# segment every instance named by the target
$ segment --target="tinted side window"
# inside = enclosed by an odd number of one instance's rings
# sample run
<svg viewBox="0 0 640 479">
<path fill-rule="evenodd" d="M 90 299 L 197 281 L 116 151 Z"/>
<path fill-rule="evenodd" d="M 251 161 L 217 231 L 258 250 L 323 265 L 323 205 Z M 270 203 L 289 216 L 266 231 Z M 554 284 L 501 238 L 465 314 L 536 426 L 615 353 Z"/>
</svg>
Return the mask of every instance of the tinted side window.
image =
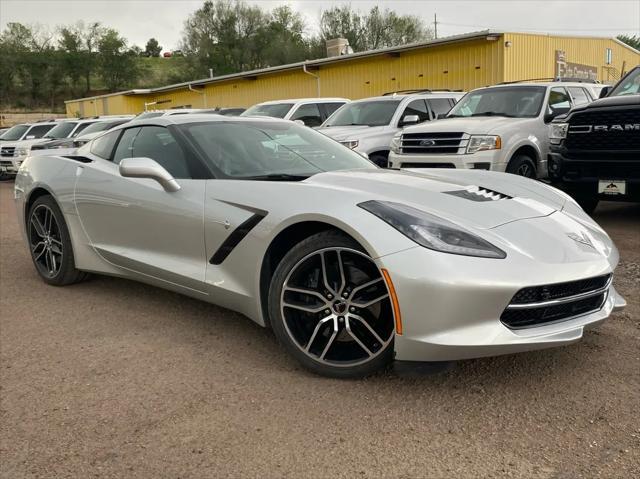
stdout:
<svg viewBox="0 0 640 479">
<path fill-rule="evenodd" d="M 86 128 L 95 122 L 91 122 L 93 123 L 83 123 L 77 126 L 77 127 L 74 132 L 73 131 L 72 137 L 75 137 Z"/>
<path fill-rule="evenodd" d="M 427 100 L 434 117 L 434 119 L 437 114 L 441 117 L 443 117 L 448 113 L 452 106 L 452 102 L 447 98 L 431 98 Z"/>
<path fill-rule="evenodd" d="M 417 115 L 419 118 L 419 122 L 429 121 L 430 119 L 426 104 L 423 99 L 417 99 L 419 100 L 414 100 L 409 103 L 402 114 L 401 119 L 399 125 L 403 127 L 403 120 L 406 116 L 411 115 Z"/>
<path fill-rule="evenodd" d="M 132 153 L 133 157 L 147 157 L 152 159 L 162 166 L 176 179 L 188 179 L 192 177 L 189 170 L 184 152 L 168 129 L 163 127 L 151 126 L 141 128 L 133 143 L 133 149 Z"/>
<path fill-rule="evenodd" d="M 113 131 L 115 132 L 108 133 L 95 139 L 91 144 L 90 150 L 92 154 L 104 159 L 109 160 L 120 131 Z"/>
<path fill-rule="evenodd" d="M 548 106 L 552 109 L 570 108 L 572 103 L 568 94 L 564 88 L 553 88 L 550 93 Z"/>
<path fill-rule="evenodd" d="M 133 143 L 136 136 L 140 130 L 140 128 L 129 128 L 124 131 L 116 148 L 115 152 L 113 156 L 113 163 L 119 164 L 122 159 L 129 158 L 133 157 Z"/>
<path fill-rule="evenodd" d="M 586 104 L 590 102 L 590 98 L 587 93 L 583 88 L 579 87 L 569 87 L 568 89 L 573 99 L 575 105 L 581 105 Z"/>
<path fill-rule="evenodd" d="M 335 111 L 341 107 L 344 103 L 338 103 L 332 102 L 334 103 L 325 103 L 324 106 L 326 113 L 327 118 L 332 115 Z"/>
<path fill-rule="evenodd" d="M 305 125 L 310 126 L 318 126 L 322 124 L 322 120 L 320 112 L 317 104 L 306 104 L 301 106 L 292 114 L 291 120 L 299 120 L 303 121 Z"/>
<path fill-rule="evenodd" d="M 34 126 L 28 131 L 26 136 L 36 138 L 42 138 L 48 131 L 52 129 L 55 125 L 36 125 L 38 126 Z"/>
</svg>

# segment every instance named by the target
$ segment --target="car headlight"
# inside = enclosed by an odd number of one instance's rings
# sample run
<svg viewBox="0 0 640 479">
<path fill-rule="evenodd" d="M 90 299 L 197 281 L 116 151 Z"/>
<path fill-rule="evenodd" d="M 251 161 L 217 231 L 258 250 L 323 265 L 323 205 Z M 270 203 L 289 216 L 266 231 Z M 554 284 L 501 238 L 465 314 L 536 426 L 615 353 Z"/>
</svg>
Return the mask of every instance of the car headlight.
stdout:
<svg viewBox="0 0 640 479">
<path fill-rule="evenodd" d="M 501 140 L 500 136 L 490 135 L 472 135 L 469 140 L 467 148 L 467 153 L 474 153 L 479 151 L 490 150 L 494 150 L 501 149 Z"/>
<path fill-rule="evenodd" d="M 15 149 L 14 156 L 27 156 L 29 152 L 29 148 L 21 147 Z"/>
<path fill-rule="evenodd" d="M 341 144 L 351 149 L 355 149 L 359 144 L 359 141 L 357 140 L 343 140 L 345 141 L 340 141 Z"/>
<path fill-rule="evenodd" d="M 400 154 L 401 152 L 401 143 L 402 133 L 397 133 L 392 139 L 390 144 L 390 148 L 392 152 L 396 154 Z"/>
<path fill-rule="evenodd" d="M 552 144 L 560 144 L 562 140 L 566 138 L 569 125 L 568 123 L 551 123 L 549 126 L 549 139 Z"/>
<path fill-rule="evenodd" d="M 506 253 L 492 244 L 460 226 L 442 218 L 408 206 L 393 202 L 379 201 L 368 201 L 357 205 L 386 222 L 412 240 L 422 246 L 436 251 L 453 254 L 478 257 L 501 259 L 506 258 Z"/>
</svg>

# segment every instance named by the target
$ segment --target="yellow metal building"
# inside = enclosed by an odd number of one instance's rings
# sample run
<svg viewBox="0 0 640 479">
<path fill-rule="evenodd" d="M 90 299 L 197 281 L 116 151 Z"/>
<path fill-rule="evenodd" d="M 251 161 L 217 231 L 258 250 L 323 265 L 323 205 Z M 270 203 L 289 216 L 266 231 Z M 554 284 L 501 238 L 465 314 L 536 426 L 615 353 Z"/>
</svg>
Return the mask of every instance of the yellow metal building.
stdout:
<svg viewBox="0 0 640 479">
<path fill-rule="evenodd" d="M 604 83 L 614 83 L 624 73 L 640 63 L 640 52 L 615 39 L 592 37 L 572 37 L 552 35 L 482 31 L 403 46 L 291 64 L 144 90 L 135 90 L 66 101 L 66 110 L 69 117 L 115 114 L 136 114 L 149 109 L 236 107 L 247 107 L 259 102 L 278 99 L 314 97 L 342 97 L 355 99 L 378 95 L 386 92 L 410 89 L 446 89 L 467 91 L 478 87 L 511 81 L 563 77 L 591 78 Z"/>
</svg>

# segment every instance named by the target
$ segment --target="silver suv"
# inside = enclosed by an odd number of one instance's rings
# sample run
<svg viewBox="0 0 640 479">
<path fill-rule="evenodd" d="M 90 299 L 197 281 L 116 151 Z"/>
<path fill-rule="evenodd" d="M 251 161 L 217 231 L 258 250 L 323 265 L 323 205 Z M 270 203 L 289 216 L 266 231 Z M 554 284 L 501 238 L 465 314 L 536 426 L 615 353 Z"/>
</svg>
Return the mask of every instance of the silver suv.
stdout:
<svg viewBox="0 0 640 479">
<path fill-rule="evenodd" d="M 439 116 L 444 116 L 464 94 L 457 92 L 433 92 L 429 90 L 407 92 L 398 92 L 354 101 L 343 106 L 327 119 L 318 130 L 354 150 L 367 155 L 374 163 L 386 168 L 392 137 L 406 126 L 432 121 Z"/>
</svg>

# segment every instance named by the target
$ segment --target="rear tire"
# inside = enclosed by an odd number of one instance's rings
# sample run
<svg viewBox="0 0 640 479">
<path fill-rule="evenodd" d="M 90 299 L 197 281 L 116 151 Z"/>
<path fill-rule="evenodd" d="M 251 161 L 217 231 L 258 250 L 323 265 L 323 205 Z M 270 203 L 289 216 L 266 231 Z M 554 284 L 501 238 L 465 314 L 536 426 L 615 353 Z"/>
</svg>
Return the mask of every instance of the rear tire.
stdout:
<svg viewBox="0 0 640 479">
<path fill-rule="evenodd" d="M 393 311 L 384 280 L 378 268 L 373 261 L 354 240 L 337 231 L 324 231 L 305 239 L 290 250 L 277 267 L 271 282 L 268 302 L 270 322 L 275 335 L 284 348 L 307 369 L 320 375 L 339 378 L 355 378 L 367 376 L 381 369 L 390 363 L 393 356 L 394 324 Z"/>
<path fill-rule="evenodd" d="M 50 195 L 38 197 L 30 208 L 27 218 L 26 228 L 29 248 L 35 268 L 42 280 L 50 285 L 61 286 L 72 284 L 84 280 L 88 274 L 76 269 L 70 235 L 63 214 L 55 201 Z"/>
<path fill-rule="evenodd" d="M 529 178 L 536 179 L 537 177 L 537 173 L 535 163 L 531 158 L 525 155 L 516 155 L 510 160 L 506 169 L 506 172 Z"/>
<path fill-rule="evenodd" d="M 378 154 L 372 154 L 369 158 L 370 160 L 378 166 L 382 168 L 388 168 L 388 155 Z"/>
</svg>

